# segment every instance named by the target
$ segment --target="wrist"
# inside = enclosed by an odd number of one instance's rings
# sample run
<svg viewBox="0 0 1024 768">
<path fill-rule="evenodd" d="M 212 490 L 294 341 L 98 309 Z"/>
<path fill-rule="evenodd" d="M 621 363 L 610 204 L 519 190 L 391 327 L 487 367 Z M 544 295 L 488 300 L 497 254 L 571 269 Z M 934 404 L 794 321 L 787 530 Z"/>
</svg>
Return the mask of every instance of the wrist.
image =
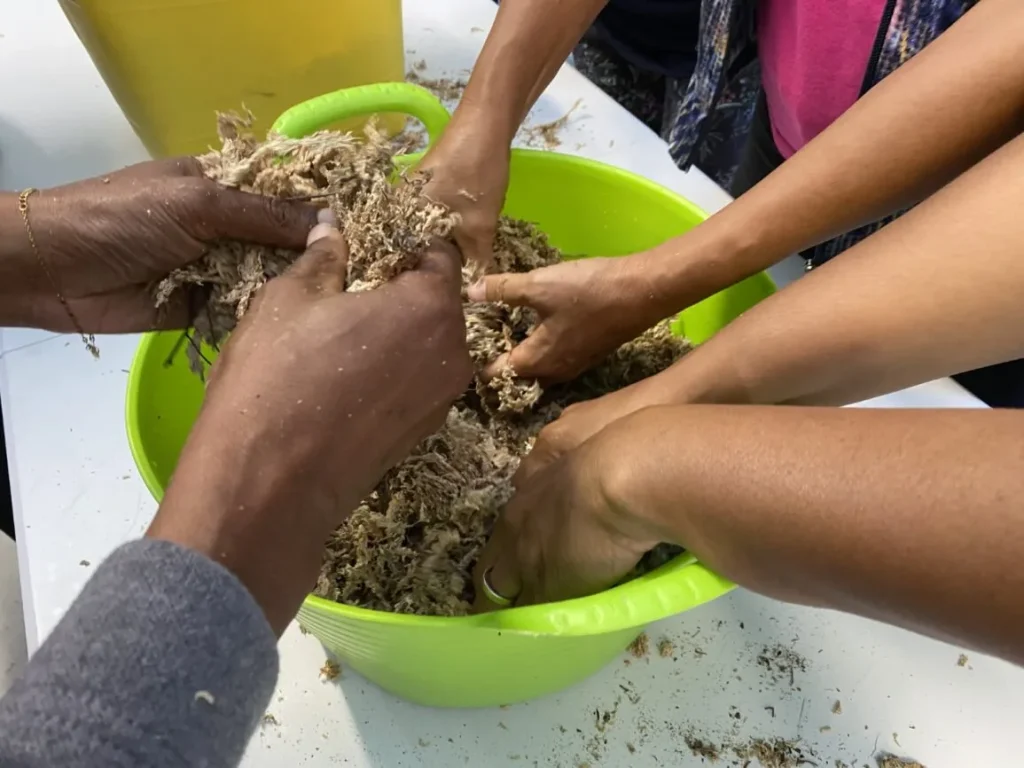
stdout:
<svg viewBox="0 0 1024 768">
<path fill-rule="evenodd" d="M 616 467 L 609 464 L 606 492 L 618 507 L 627 508 L 635 526 L 639 526 L 658 542 L 683 547 L 716 572 L 751 589 L 764 589 L 766 581 L 765 559 L 758 559 L 759 549 L 738 530 L 733 501 L 743 496 L 744 481 L 736 476 L 736 466 L 746 464 L 741 450 L 723 450 L 722 427 L 744 418 L 737 409 L 700 406 L 670 407 L 647 408 L 612 425 L 606 438 L 624 460 Z"/>
<path fill-rule="evenodd" d="M 693 229 L 637 255 L 637 265 L 649 275 L 652 283 L 659 286 L 664 317 L 678 312 L 757 272 L 767 268 L 786 255 L 775 258 L 764 230 L 743 214 L 739 203 L 734 202 Z"/>
<path fill-rule="evenodd" d="M 728 542 L 717 537 L 715 521 L 704 516 L 710 509 L 704 498 L 706 489 L 707 440 L 702 438 L 680 441 L 679 433 L 702 426 L 697 418 L 691 425 L 681 420 L 689 413 L 688 409 L 670 406 L 647 408 L 615 422 L 600 435 L 604 445 L 601 476 L 603 492 L 611 509 L 617 510 L 620 526 L 646 547 L 645 551 L 661 543 L 682 547 L 732 579 L 737 572 Z"/>
<path fill-rule="evenodd" d="M 645 405 L 745 404 L 752 404 L 752 391 L 744 370 L 745 361 L 743 355 L 730 350 L 728 338 L 712 339 L 690 352 L 673 366 L 649 380 L 650 393 L 646 399 Z"/>
<path fill-rule="evenodd" d="M 454 112 L 444 135 L 472 141 L 473 145 L 485 150 L 505 154 L 510 152 L 511 144 L 519 127 L 519 121 L 516 110 L 508 103 L 484 94 L 477 95 L 468 89 Z"/>
<path fill-rule="evenodd" d="M 35 324 L 35 307 L 43 295 L 39 293 L 38 279 L 40 268 L 32 249 L 27 227 L 20 209 L 20 197 L 18 193 L 2 193 L 0 197 L 0 326 L 30 326 Z M 37 193 L 29 200 L 30 205 L 36 203 Z"/>
<path fill-rule="evenodd" d="M 668 369 L 616 392 L 604 396 L 599 402 L 609 402 L 621 418 L 656 407 L 698 404 L 746 404 L 750 397 L 746 381 L 742 378 L 736 355 L 719 354 L 719 349 L 726 350 L 713 341 L 691 351 Z"/>
<path fill-rule="evenodd" d="M 647 496 L 646 489 L 651 480 L 644 467 L 642 442 L 636 439 L 636 426 L 644 424 L 646 413 L 659 409 L 651 408 L 628 415 L 611 424 L 581 446 L 579 460 L 587 463 L 592 469 L 591 476 L 601 495 L 609 518 L 604 522 L 621 540 L 635 543 L 639 556 L 662 543 L 679 544 L 677 535 L 670 524 L 662 519 L 661 512 Z M 625 446 L 637 446 L 635 451 Z"/>
<path fill-rule="evenodd" d="M 90 217 L 72 208 L 67 196 L 61 194 L 61 187 L 51 190 L 25 191 L 0 195 L 0 325 L 42 328 L 62 332 L 68 332 L 67 313 L 58 296 L 61 291 L 67 298 L 74 294 L 74 276 L 65 274 L 62 265 L 82 262 L 66 245 L 74 240 L 75 222 L 88 221 Z"/>
</svg>

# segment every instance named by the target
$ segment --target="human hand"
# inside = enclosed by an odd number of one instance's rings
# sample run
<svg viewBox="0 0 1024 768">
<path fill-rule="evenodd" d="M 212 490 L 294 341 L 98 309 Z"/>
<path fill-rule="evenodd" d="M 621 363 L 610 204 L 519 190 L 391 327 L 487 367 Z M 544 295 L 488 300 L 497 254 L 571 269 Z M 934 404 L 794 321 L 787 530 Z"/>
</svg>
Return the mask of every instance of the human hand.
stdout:
<svg viewBox="0 0 1024 768">
<path fill-rule="evenodd" d="M 431 178 L 424 191 L 426 196 L 446 205 L 461 216 L 461 222 L 455 231 L 455 240 L 467 262 L 478 266 L 482 272 L 493 263 L 493 245 L 498 219 L 504 204 L 509 178 L 510 147 L 508 142 L 496 140 L 501 133 L 490 128 L 483 117 L 475 114 L 467 107 L 458 112 L 439 141 L 425 156 L 418 169 L 431 172 Z"/>
<path fill-rule="evenodd" d="M 340 234 L 321 225 L 310 235 L 319 238 L 287 272 L 266 285 L 214 364 L 204 405 L 183 452 L 167 495 L 149 535 L 169 539 L 206 553 L 235 572 L 263 606 L 272 624 L 282 630 L 314 582 L 325 539 L 375 486 L 381 477 L 420 441 L 440 427 L 453 400 L 464 391 L 472 376 L 460 297 L 460 259 L 453 247 L 437 245 L 417 268 L 370 292 L 344 292 L 347 250 Z"/>
<path fill-rule="evenodd" d="M 77 330 L 56 295 L 59 288 L 82 330 L 88 333 L 116 333 L 185 326 L 189 320 L 187 291 L 158 312 L 155 308 L 151 285 L 172 271 L 201 257 L 211 243 L 225 238 L 301 250 L 316 219 L 316 209 L 308 204 L 268 198 L 231 189 L 203 177 L 197 160 L 186 158 L 146 162 L 111 174 L 42 191 L 28 198 L 28 218 L 39 253 L 32 251 L 26 232 L 4 232 L 4 237 L 24 241 L 15 258 L 0 266 L 0 272 L 12 276 L 0 293 L 10 292 L 10 306 L 21 308 L 14 317 L 24 324 L 59 331 Z M 10 225 L 21 229 L 21 221 Z"/>
<path fill-rule="evenodd" d="M 613 423 L 647 407 L 667 403 L 673 400 L 671 391 L 655 376 L 593 400 L 578 403 L 565 408 L 557 419 L 543 428 L 538 435 L 530 451 L 522 460 L 514 478 L 514 484 L 518 487 L 525 485 L 531 477 L 557 462 Z"/>
<path fill-rule="evenodd" d="M 517 605 L 551 602 L 589 595 L 613 586 L 634 568 L 645 553 L 661 542 L 658 527 L 633 514 L 629 504 L 620 503 L 612 491 L 616 478 L 631 458 L 617 455 L 599 435 L 517 483 L 517 491 L 499 517 L 475 569 L 477 611 L 488 611 L 503 607 L 488 596 L 488 589 Z"/>
<path fill-rule="evenodd" d="M 507 354 L 500 356 L 484 370 L 484 375 L 494 377 L 509 365 L 518 377 L 539 379 L 543 385 L 570 380 L 595 365 L 620 345 L 633 339 L 671 313 L 657 289 L 656 282 L 647 276 L 640 256 L 613 258 L 588 258 L 570 261 L 520 274 L 487 275 L 469 288 L 468 297 L 473 301 L 500 302 L 514 306 L 529 306 L 538 313 L 540 321 L 530 336 Z"/>
</svg>

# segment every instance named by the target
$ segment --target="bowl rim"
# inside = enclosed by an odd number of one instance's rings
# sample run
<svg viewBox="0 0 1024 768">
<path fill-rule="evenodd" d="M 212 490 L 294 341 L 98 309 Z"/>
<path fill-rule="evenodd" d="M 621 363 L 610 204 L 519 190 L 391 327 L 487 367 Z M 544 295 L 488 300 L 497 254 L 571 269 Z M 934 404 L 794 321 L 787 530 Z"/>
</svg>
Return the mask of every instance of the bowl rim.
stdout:
<svg viewBox="0 0 1024 768">
<path fill-rule="evenodd" d="M 700 605 L 733 590 L 735 584 L 709 569 L 687 551 L 651 572 L 594 595 L 546 604 L 510 608 L 489 613 L 455 617 L 424 616 L 386 612 L 346 605 L 311 594 L 305 598 L 301 611 L 342 621 L 425 629 L 467 628 L 533 635 L 581 636 L 607 633 L 643 626 Z M 145 485 L 159 503 L 164 492 L 151 465 L 146 459 L 140 427 L 139 395 L 144 362 L 161 332 L 144 333 L 132 359 L 127 379 L 125 419 L 130 452 Z M 665 186 L 631 171 L 588 158 L 536 149 L 514 148 L 511 155 L 538 159 L 598 171 L 669 199 L 702 219 L 709 215 L 697 205 Z M 421 154 L 402 156 L 399 167 L 415 164 Z M 773 287 L 775 282 L 765 273 L 757 273 Z"/>
<path fill-rule="evenodd" d="M 469 628 L 536 635 L 578 636 L 600 634 L 646 625 L 709 601 L 730 591 L 736 585 L 706 567 L 689 552 L 684 553 L 655 570 L 595 595 L 539 605 L 516 607 L 489 613 L 455 617 L 427 616 L 394 613 L 351 606 L 310 594 L 304 600 L 302 611 L 348 622 L 429 629 Z M 138 416 L 143 362 L 152 355 L 151 349 L 163 331 L 144 334 L 136 350 L 129 370 L 125 412 L 130 452 L 146 487 L 159 504 L 164 492 L 152 466 L 146 459 Z"/>
</svg>

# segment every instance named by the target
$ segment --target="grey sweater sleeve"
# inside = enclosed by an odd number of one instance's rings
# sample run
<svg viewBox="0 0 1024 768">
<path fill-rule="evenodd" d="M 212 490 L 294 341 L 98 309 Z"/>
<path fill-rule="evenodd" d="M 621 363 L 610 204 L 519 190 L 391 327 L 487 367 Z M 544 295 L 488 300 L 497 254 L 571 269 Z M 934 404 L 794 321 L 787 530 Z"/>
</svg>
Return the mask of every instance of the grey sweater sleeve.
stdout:
<svg viewBox="0 0 1024 768">
<path fill-rule="evenodd" d="M 239 763 L 243 751 L 271 697 L 279 668 L 275 637 L 256 601 L 232 573 L 200 554 L 164 541 L 140 540 L 119 548 L 99 567 L 65 617 L 27 665 L 25 673 L 0 702 L 0 766 L 81 768 L 157 766 L 233 766 Z"/>
</svg>

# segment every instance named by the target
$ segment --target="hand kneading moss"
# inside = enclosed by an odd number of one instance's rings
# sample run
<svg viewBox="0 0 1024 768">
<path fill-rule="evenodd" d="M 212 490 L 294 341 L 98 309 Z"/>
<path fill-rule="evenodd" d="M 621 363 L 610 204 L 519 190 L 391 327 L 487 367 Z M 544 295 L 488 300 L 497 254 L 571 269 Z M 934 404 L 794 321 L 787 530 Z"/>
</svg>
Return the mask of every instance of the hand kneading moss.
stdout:
<svg viewBox="0 0 1024 768">
<path fill-rule="evenodd" d="M 467 615 L 473 602 L 472 569 L 501 506 L 512 496 L 512 477 L 540 429 L 569 405 L 618 389 L 665 369 L 689 349 L 664 322 L 618 350 L 602 364 L 570 384 L 544 392 L 537 382 L 517 379 L 511 370 L 488 382 L 480 380 L 450 410 L 446 424 L 389 473 L 327 542 L 316 593 L 332 600 L 369 609 L 424 615 Z M 393 183 L 395 146 L 371 125 L 364 140 L 327 130 L 297 140 L 274 135 L 261 143 L 249 133 L 251 118 L 228 114 L 219 120 L 223 147 L 199 158 L 206 176 L 228 186 L 277 197 L 322 199 L 334 211 L 351 249 L 346 286 L 349 291 L 371 290 L 416 264 L 433 238 L 451 239 L 459 217 L 421 195 L 427 176 L 410 170 L 399 184 Z M 299 253 L 236 242 L 223 242 L 196 263 L 171 274 L 156 289 L 158 306 L 186 287 L 201 291 L 194 318 L 195 342 L 188 350 L 193 370 L 204 372 L 200 343 L 216 349 L 245 313 L 255 293 L 269 280 L 285 271 Z M 537 320 L 530 309 L 465 302 L 467 337 L 473 361 L 480 369 L 529 335 Z M 562 256 L 532 224 L 503 217 L 498 226 L 493 269 L 502 272 L 523 272 L 557 262 Z M 664 561 L 664 552 L 649 558 L 652 565 Z M 466 269 L 464 285 L 477 277 Z"/>
</svg>

